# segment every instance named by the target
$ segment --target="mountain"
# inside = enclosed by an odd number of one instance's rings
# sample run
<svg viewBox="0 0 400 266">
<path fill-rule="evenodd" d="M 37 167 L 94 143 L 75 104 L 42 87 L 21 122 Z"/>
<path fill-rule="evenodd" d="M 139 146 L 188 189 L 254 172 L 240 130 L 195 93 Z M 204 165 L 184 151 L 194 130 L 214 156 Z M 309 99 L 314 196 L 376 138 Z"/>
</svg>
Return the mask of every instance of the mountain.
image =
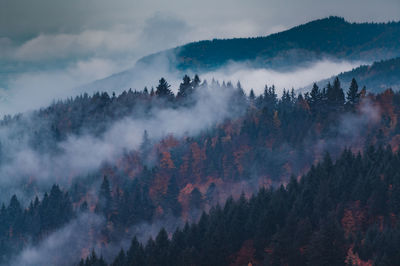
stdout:
<svg viewBox="0 0 400 266">
<path fill-rule="evenodd" d="M 185 76 L 176 96 L 172 94 L 168 85 L 161 79 L 155 92 L 128 90 L 117 96 L 105 93 L 87 94 L 55 103 L 36 112 L 0 120 L 0 171 L 8 183 L 1 190 L 3 204 L 0 210 L 0 263 L 7 264 L 20 251 L 32 245 L 46 250 L 46 243 L 63 256 L 51 257 L 52 265 L 73 265 L 94 250 L 111 261 L 126 241 L 135 235 L 146 237 L 163 225 L 170 234 L 180 225 L 200 221 L 189 228 L 195 235 L 185 238 L 190 251 L 177 247 L 178 254 L 169 260 L 174 265 L 203 265 L 203 254 L 210 254 L 210 265 L 229 265 L 228 261 L 254 248 L 257 261 L 269 260 L 271 253 L 276 260 L 287 260 L 284 247 L 296 240 L 297 232 L 305 238 L 291 247 L 302 261 L 310 259 L 317 261 L 329 254 L 329 245 L 310 254 L 301 253 L 306 249 L 312 250 L 325 242 L 324 222 L 335 221 L 335 231 L 342 241 L 334 247 L 341 249 L 338 260 L 349 254 L 365 261 L 379 262 L 387 251 L 387 265 L 396 265 L 396 252 L 389 252 L 376 243 L 381 239 L 371 236 L 376 228 L 382 228 L 379 232 L 399 233 L 395 226 L 399 211 L 399 192 L 398 158 L 400 131 L 397 121 L 400 116 L 400 93 L 389 90 L 376 95 L 355 92 L 347 101 L 338 79 L 328 90 L 317 90 L 305 96 L 286 91 L 279 99 L 273 87 L 268 87 L 261 96 L 245 95 L 239 85 L 211 83 L 207 85 Z M 308 219 L 311 226 L 307 232 L 295 225 Z M 157 258 L 151 247 L 151 240 L 146 249 L 146 258 Z M 201 218 L 202 211 L 208 212 L 216 227 Z M 231 196 L 241 201 L 243 206 L 234 211 Z M 168 246 L 170 242 L 163 232 L 158 239 Z M 261 188 L 262 197 L 247 200 Z M 139 265 L 166 265 L 157 263 L 134 261 Z M 186 259 L 197 261 L 173 263 L 174 259 Z M 206 240 L 201 230 L 210 227 Z M 222 214 L 219 210 L 218 203 L 226 205 Z M 255 247 L 247 246 L 246 240 L 254 241 Z M 24 195 L 12 195 L 16 189 Z M 48 261 L 30 265 L 48 265 Z M 59 264 L 61 258 L 71 263 Z M 208 248 L 215 247 L 213 255 Z M 354 154 L 347 150 L 341 154 L 349 146 Z"/>
<path fill-rule="evenodd" d="M 371 65 L 363 65 L 357 68 L 347 72 L 341 73 L 338 77 L 345 83 L 350 84 L 352 78 L 354 78 L 363 86 L 367 87 L 368 91 L 373 92 L 379 92 L 389 88 L 396 90 L 400 90 L 400 57 L 376 62 Z"/>
<path fill-rule="evenodd" d="M 348 88 L 350 85 L 352 79 L 355 78 L 359 83 L 360 88 L 365 86 L 368 92 L 372 92 L 377 93 L 381 92 L 387 89 L 398 90 L 400 89 L 400 57 L 392 58 L 392 59 L 377 61 L 372 64 L 368 65 L 362 65 L 349 71 L 340 73 L 340 74 L 331 77 L 317 82 L 315 83 L 321 88 L 325 86 L 329 83 L 333 83 L 334 79 L 337 77 L 340 79 L 344 88 Z M 302 92 L 310 91 L 313 85 L 311 84 L 297 91 Z"/>
<path fill-rule="evenodd" d="M 400 56 L 400 22 L 380 23 L 350 23 L 339 17 L 328 17 L 297 26 L 288 30 L 263 37 L 249 38 L 217 39 L 195 42 L 146 56 L 138 60 L 135 67 L 89 84 L 83 87 L 87 90 L 97 90 L 126 89 L 139 86 L 137 81 L 145 79 L 147 84 L 151 83 L 145 78 L 151 73 L 156 76 L 170 75 L 170 79 L 180 78 L 185 73 L 200 73 L 215 70 L 233 61 L 242 63 L 248 66 L 260 68 L 271 68 L 275 70 L 290 70 L 296 67 L 305 66 L 313 61 L 322 59 L 343 60 L 354 60 L 366 62 L 371 62 Z"/>
<path fill-rule="evenodd" d="M 391 58 L 400 54 L 400 49 L 398 45 L 400 41 L 400 22 L 386 23 L 350 23 L 339 17 L 330 17 L 309 22 L 282 32 L 263 37 L 250 38 L 218 39 L 195 42 L 142 58 L 138 63 L 150 63 L 160 57 L 177 57 L 173 63 L 178 69 L 197 71 L 208 71 L 222 66 L 230 61 L 242 62 L 251 60 L 251 65 L 259 67 L 287 67 L 293 63 L 297 64 L 319 58 L 326 57 L 353 60 L 377 60 Z"/>
</svg>

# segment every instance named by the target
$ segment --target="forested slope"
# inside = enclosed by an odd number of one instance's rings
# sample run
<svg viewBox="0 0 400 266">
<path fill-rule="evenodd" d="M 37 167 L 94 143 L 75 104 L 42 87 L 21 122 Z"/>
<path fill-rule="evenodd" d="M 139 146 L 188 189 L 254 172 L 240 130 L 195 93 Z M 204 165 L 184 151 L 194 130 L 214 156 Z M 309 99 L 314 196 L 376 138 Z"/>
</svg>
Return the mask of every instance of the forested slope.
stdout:
<svg viewBox="0 0 400 266">
<path fill-rule="evenodd" d="M 210 232 L 183 243 L 191 249 L 184 252 L 179 244 L 166 240 L 164 231 L 154 245 L 160 253 L 156 252 L 151 241 L 138 259 L 160 259 L 161 254 L 172 256 L 170 262 L 185 264 L 188 259 L 196 265 L 204 264 L 202 254 L 211 254 L 209 260 L 215 264 L 229 264 L 246 253 L 244 260 L 263 261 L 280 264 L 287 260 L 303 263 L 310 261 L 322 262 L 326 253 L 340 264 L 349 253 L 365 261 L 396 261 L 396 256 L 373 244 L 364 247 L 362 239 L 387 231 L 394 236 L 397 214 L 396 192 L 398 179 L 396 174 L 400 133 L 398 119 L 400 112 L 400 94 L 389 90 L 375 95 L 359 89 L 355 79 L 345 94 L 338 78 L 324 88 L 313 87 L 312 91 L 303 95 L 286 91 L 279 98 L 273 87 L 266 87 L 262 95 L 245 94 L 240 85 L 201 82 L 197 76 L 192 79 L 186 76 L 180 85 L 178 94 L 174 95 L 166 81 L 162 78 L 155 90 L 129 91 L 110 96 L 106 93 L 97 93 L 92 96 L 84 95 L 65 101 L 61 101 L 27 116 L 5 117 L 1 123 L 2 134 L 8 131 L 9 140 L 2 139 L 1 170 L 14 175 L 13 180 L 21 181 L 24 197 L 6 195 L 14 189 L 6 186 L 2 195 L 5 203 L 0 210 L 1 261 L 8 262 L 20 250 L 30 245 L 39 244 L 57 231 L 87 215 L 98 217 L 102 222 L 79 234 L 87 240 L 69 255 L 73 261 L 62 261 L 67 265 L 78 262 L 80 258 L 89 255 L 92 249 L 112 260 L 113 256 L 109 246 L 118 245 L 121 238 L 134 235 L 136 226 L 174 219 L 168 230 L 186 221 L 196 223 L 203 211 L 210 212 L 199 223 L 185 228 L 182 237 L 187 238 L 199 225 Z M 126 146 L 123 152 L 103 162 L 96 170 L 86 173 L 71 169 L 52 173 L 52 179 L 44 179 L 32 173 L 10 171 L 9 166 L 13 159 L 13 144 L 25 140 L 30 152 L 46 155 L 45 159 L 57 157 L 75 143 L 68 140 L 91 135 L 102 140 L 109 134 L 110 123 L 121 121 L 125 125 L 131 118 L 149 120 L 156 113 L 166 114 L 157 120 L 158 125 L 176 113 L 196 113 L 197 123 L 210 123 L 195 134 L 160 134 L 161 138 L 151 137 L 158 131 L 142 132 L 139 146 Z M 202 121 L 203 109 L 190 109 L 202 103 L 200 95 L 207 91 L 206 102 L 216 97 L 220 105 L 227 103 L 226 116 L 219 120 Z M 305 249 L 324 238 L 323 230 L 333 230 L 338 238 L 333 256 L 322 248 L 311 254 Z M 293 232 L 301 229 L 287 225 L 288 221 L 304 222 L 309 231 L 299 243 L 293 240 Z M 349 215 L 362 215 L 367 220 L 343 222 L 347 210 Z M 212 240 L 208 236 L 217 224 L 221 234 Z M 279 240 L 292 243 L 290 251 L 285 250 L 286 244 L 279 245 Z M 249 231 L 239 232 L 244 223 Z M 216 205 L 226 203 L 226 207 L 220 210 Z M 361 157 L 350 152 L 364 151 Z M 61 166 L 69 158 L 61 156 Z M 156 262 L 146 261 L 150 265 L 161 265 Z M 240 200 L 234 204 L 229 196 Z M 390 204 L 380 210 L 383 202 Z M 230 215 L 240 212 L 234 220 Z M 327 151 L 331 154 L 331 159 L 324 155 Z M 261 188 L 258 196 L 251 196 Z M 387 149 L 377 148 L 391 144 Z M 174 251 L 170 245 L 178 245 Z M 380 230 L 375 231 L 374 223 Z M 311 167 L 321 161 L 320 165 Z"/>
</svg>

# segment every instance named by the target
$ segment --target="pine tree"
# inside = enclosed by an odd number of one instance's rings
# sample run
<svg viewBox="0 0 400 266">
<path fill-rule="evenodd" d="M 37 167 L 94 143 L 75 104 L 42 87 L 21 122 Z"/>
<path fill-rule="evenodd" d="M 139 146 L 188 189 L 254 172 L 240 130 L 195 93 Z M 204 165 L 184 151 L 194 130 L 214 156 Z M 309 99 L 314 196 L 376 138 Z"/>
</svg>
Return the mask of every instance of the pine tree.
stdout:
<svg viewBox="0 0 400 266">
<path fill-rule="evenodd" d="M 249 94 L 249 98 L 250 102 L 254 103 L 256 97 L 255 96 L 254 90 L 252 89 L 251 89 Z"/>
<path fill-rule="evenodd" d="M 179 98 L 183 98 L 186 97 L 192 93 L 192 85 L 191 80 L 189 76 L 185 75 L 181 84 L 180 85 L 179 90 L 177 94 L 178 99 Z"/>
<path fill-rule="evenodd" d="M 310 265 L 327 265 L 344 265 L 345 258 L 346 252 L 345 241 L 343 232 L 333 215 L 331 215 L 322 221 L 320 226 L 320 230 L 313 235 L 310 245 L 308 249 L 308 256 Z"/>
<path fill-rule="evenodd" d="M 351 82 L 350 88 L 349 89 L 347 93 L 347 99 L 348 103 L 352 106 L 357 104 L 359 102 L 360 94 L 358 91 L 358 85 L 355 79 L 353 78 Z"/>
<path fill-rule="evenodd" d="M 344 105 L 345 97 L 339 80 L 337 76 L 334 81 L 333 86 L 329 84 L 328 83 L 327 92 L 327 96 L 328 104 L 335 109 L 337 109 L 342 106 Z"/>
<path fill-rule="evenodd" d="M 144 130 L 142 140 L 142 142 L 139 148 L 139 150 L 141 154 L 143 160 L 147 160 L 152 148 L 152 144 L 149 137 L 147 130 Z"/>
<path fill-rule="evenodd" d="M 168 84 L 166 80 L 163 78 L 162 77 L 159 81 L 159 85 L 156 88 L 156 95 L 162 98 L 170 99 L 174 96 L 173 92 L 168 88 L 170 88 L 170 84 Z"/>
<path fill-rule="evenodd" d="M 199 86 L 201 81 L 198 75 L 196 74 L 194 78 L 193 77 L 192 86 L 194 89 L 198 87 Z"/>
<path fill-rule="evenodd" d="M 99 199 L 98 203 L 96 207 L 96 211 L 104 213 L 106 216 L 107 218 L 110 213 L 112 204 L 112 198 L 111 194 L 110 185 L 107 177 L 105 176 L 104 175 L 103 181 L 101 185 L 99 195 Z"/>
<path fill-rule="evenodd" d="M 318 111 L 322 103 L 322 95 L 320 90 L 316 83 L 315 84 L 314 82 L 313 87 L 310 93 L 310 98 L 309 103 L 311 110 L 315 112 Z"/>
</svg>

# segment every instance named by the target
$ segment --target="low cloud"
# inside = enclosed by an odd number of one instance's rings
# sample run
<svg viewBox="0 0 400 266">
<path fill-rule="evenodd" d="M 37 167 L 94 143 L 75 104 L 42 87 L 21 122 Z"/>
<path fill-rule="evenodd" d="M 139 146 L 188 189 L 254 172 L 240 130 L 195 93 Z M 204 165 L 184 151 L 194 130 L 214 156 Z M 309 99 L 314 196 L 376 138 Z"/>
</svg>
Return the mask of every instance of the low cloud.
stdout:
<svg viewBox="0 0 400 266">
<path fill-rule="evenodd" d="M 273 69 L 257 68 L 250 68 L 243 64 L 237 63 L 232 63 L 222 69 L 202 75 L 202 77 L 208 80 L 215 79 L 220 81 L 222 80 L 235 82 L 240 81 L 247 94 L 252 88 L 258 94 L 262 93 L 265 85 L 275 85 L 278 93 L 281 93 L 285 89 L 298 89 L 306 86 L 312 83 L 354 68 L 360 65 L 362 62 L 342 61 L 325 59 L 316 61 L 306 66 L 298 67 L 289 71 L 278 71 Z"/>
<path fill-rule="evenodd" d="M 106 77 L 114 73 L 125 69 L 129 63 L 117 62 L 101 58 L 92 58 L 88 60 L 84 60 L 68 65 L 65 69 L 36 71 L 30 71 L 10 78 L 8 88 L 0 89 L 0 115 L 14 114 L 20 112 L 24 112 L 47 106 L 54 100 L 63 99 L 76 96 L 86 91 L 78 89 L 79 85 L 90 82 L 94 80 Z"/>
</svg>

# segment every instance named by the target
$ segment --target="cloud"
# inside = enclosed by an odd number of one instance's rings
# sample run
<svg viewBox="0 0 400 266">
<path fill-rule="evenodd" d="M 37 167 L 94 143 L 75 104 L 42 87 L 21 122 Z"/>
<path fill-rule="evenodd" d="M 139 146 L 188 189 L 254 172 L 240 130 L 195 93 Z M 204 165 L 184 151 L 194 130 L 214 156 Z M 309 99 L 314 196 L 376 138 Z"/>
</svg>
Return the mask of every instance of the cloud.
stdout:
<svg viewBox="0 0 400 266">
<path fill-rule="evenodd" d="M 190 40 L 187 38 L 190 28 L 185 22 L 174 16 L 159 12 L 145 20 L 144 28 L 119 25 L 109 29 L 101 30 L 87 30 L 77 33 L 43 33 L 22 43 L 14 42 L 9 38 L 0 38 L 0 58 L 4 63 L 0 65 L 0 114 L 21 112 L 49 105 L 53 99 L 62 99 L 86 92 L 90 93 L 94 90 L 105 90 L 110 91 L 115 90 L 116 84 L 112 84 L 106 88 L 95 88 L 91 91 L 81 86 L 133 67 L 138 56 L 176 46 Z M 145 85 L 150 85 L 157 81 L 161 76 L 166 76 L 166 63 L 141 72 L 141 76 L 136 75 L 135 82 L 127 86 L 143 84 L 144 77 L 148 77 Z M 143 85 L 135 88 L 143 89 Z"/>
<path fill-rule="evenodd" d="M 386 0 L 378 2 L 374 0 L 355 0 L 351 1 L 341 0 L 330 2 L 315 0 L 305 0 L 301 1 L 289 0 L 280 1 L 276 0 L 263 1 L 259 0 L 254 0 L 250 3 L 238 0 L 232 0 L 192 2 L 181 0 L 172 0 L 167 2 L 162 0 L 137 0 L 133 2 L 128 0 L 116 0 L 112 2 L 105 0 L 88 0 L 84 1 L 76 0 L 65 1 L 41 0 L 34 1 L 24 0 L 0 0 L 0 36 L 31 36 L 40 32 L 47 33 L 64 32 L 75 33 L 87 29 L 103 29 L 118 24 L 131 25 L 140 24 L 155 13 L 159 11 L 175 14 L 196 27 L 207 28 L 225 26 L 240 21 L 248 20 L 260 26 L 261 32 L 270 32 L 269 28 L 277 25 L 292 26 L 313 19 L 331 15 L 341 15 L 353 21 L 384 21 L 396 19 L 400 19 L 400 3 L 396 0 Z M 363 7 L 363 12 L 353 12 L 361 6 Z"/>
<path fill-rule="evenodd" d="M 77 58 L 91 56 L 120 56 L 123 54 L 131 58 L 137 58 L 142 55 L 177 46 L 178 45 L 190 41 L 189 34 L 191 29 L 186 22 L 173 15 L 160 12 L 157 12 L 146 20 L 142 28 L 138 27 L 123 25 L 115 25 L 111 28 L 98 30 L 92 29 L 74 33 L 42 33 L 20 44 L 14 43 L 8 38 L 0 38 L 0 47 L 9 49 L 7 55 L 3 54 L 3 56 L 11 60 L 26 61 L 47 61 L 52 60 Z"/>
<path fill-rule="evenodd" d="M 17 60 L 24 61 L 46 60 L 91 55 L 103 55 L 127 52 L 131 52 L 136 46 L 139 34 L 131 29 L 120 27 L 109 30 L 88 30 L 75 34 L 41 34 L 34 38 L 29 40 L 16 48 L 12 57 Z"/>
<path fill-rule="evenodd" d="M 184 21 L 180 19 L 174 14 L 169 14 L 157 12 L 155 14 L 146 20 L 143 28 L 141 37 L 140 41 L 146 44 L 147 48 L 156 52 L 156 51 L 172 47 L 182 44 L 189 41 L 188 34 L 192 30 L 190 26 Z"/>
<path fill-rule="evenodd" d="M 53 100 L 64 99 L 78 95 L 84 92 L 76 88 L 81 84 L 88 83 L 94 80 L 106 77 L 116 72 L 121 71 L 129 66 L 129 62 L 116 62 L 111 60 L 100 58 L 92 58 L 88 60 L 78 61 L 69 65 L 63 69 L 47 70 L 26 72 L 10 78 L 7 89 L 0 89 L 0 115 L 13 114 L 20 112 L 25 112 L 49 105 Z"/>
<path fill-rule="evenodd" d="M 360 65 L 361 62 L 326 60 L 315 61 L 309 65 L 296 68 L 289 71 L 279 71 L 271 69 L 255 68 L 250 68 L 243 64 L 232 63 L 222 69 L 204 74 L 202 77 L 208 80 L 215 79 L 221 81 L 223 80 L 236 82 L 240 81 L 244 89 L 248 92 L 253 88 L 255 92 L 259 94 L 262 93 L 265 85 L 275 85 L 278 93 L 281 93 L 283 89 L 296 89 L 304 87 L 312 83 L 354 68 Z"/>
</svg>

